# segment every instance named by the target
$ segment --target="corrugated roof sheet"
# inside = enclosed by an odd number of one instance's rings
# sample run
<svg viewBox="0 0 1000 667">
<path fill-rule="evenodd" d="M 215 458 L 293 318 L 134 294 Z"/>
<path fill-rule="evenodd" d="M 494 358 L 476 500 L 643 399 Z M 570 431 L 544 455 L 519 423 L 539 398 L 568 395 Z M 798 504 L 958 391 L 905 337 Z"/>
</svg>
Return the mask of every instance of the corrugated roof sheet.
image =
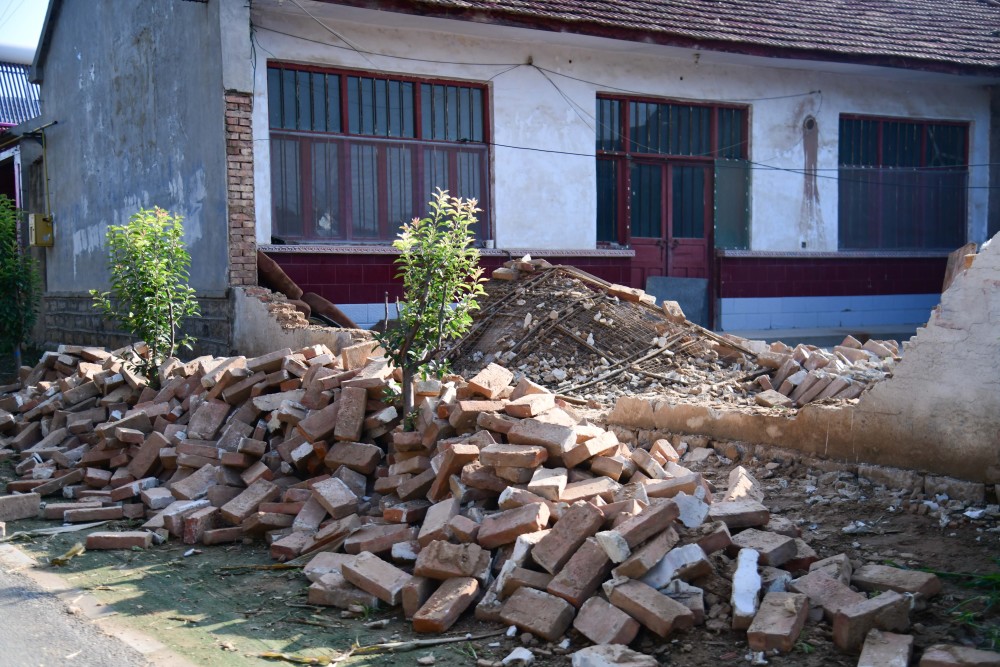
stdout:
<svg viewBox="0 0 1000 667">
<path fill-rule="evenodd" d="M 921 67 L 922 61 L 928 69 L 947 69 L 946 65 L 979 69 L 1000 68 L 1000 0 L 528 0 L 324 0 L 330 2 L 462 19 L 558 30 L 699 48 L 792 57 L 796 51 L 806 58 L 842 61 L 870 61 L 888 66 Z"/>
<path fill-rule="evenodd" d="M 39 96 L 39 87 L 29 82 L 28 77 L 29 66 L 19 64 L 0 62 L 0 124 L 6 124 L 15 125 L 40 115 Z"/>
</svg>

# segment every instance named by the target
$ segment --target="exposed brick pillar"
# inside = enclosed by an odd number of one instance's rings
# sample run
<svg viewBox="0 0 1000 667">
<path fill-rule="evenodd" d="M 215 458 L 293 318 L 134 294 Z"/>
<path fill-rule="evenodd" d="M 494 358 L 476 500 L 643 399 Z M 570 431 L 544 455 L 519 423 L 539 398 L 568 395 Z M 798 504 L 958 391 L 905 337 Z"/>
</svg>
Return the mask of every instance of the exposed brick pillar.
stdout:
<svg viewBox="0 0 1000 667">
<path fill-rule="evenodd" d="M 257 285 L 255 215 L 253 162 L 252 107 L 252 94 L 231 91 L 225 94 L 226 108 L 227 192 L 229 239 L 229 282 L 230 286 Z"/>
</svg>

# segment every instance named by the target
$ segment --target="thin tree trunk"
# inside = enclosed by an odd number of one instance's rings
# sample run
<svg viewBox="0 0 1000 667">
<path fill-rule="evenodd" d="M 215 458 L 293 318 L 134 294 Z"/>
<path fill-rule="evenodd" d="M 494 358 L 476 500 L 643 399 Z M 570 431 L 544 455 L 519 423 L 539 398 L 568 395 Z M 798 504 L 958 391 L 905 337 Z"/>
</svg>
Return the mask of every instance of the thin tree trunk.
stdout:
<svg viewBox="0 0 1000 667">
<path fill-rule="evenodd" d="M 413 382 L 414 372 L 411 368 L 404 366 L 402 373 L 402 389 L 403 411 L 402 415 L 405 424 L 406 417 L 412 412 L 414 406 L 413 391 Z"/>
</svg>

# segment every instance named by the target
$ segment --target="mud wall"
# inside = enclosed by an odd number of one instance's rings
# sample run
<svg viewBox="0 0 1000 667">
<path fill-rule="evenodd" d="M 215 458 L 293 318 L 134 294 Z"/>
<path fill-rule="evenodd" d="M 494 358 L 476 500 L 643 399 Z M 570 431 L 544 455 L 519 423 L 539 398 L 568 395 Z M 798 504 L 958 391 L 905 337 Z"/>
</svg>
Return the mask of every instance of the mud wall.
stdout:
<svg viewBox="0 0 1000 667">
<path fill-rule="evenodd" d="M 904 347 L 903 357 L 892 378 L 875 386 L 852 405 L 809 405 L 794 413 L 765 409 L 752 413 L 717 409 L 707 405 L 674 404 L 631 398 L 620 399 L 609 417 L 609 423 L 777 445 L 819 456 L 920 470 L 991 484 L 1000 483 L 1000 238 L 995 237 L 978 255 L 970 269 L 958 276 L 927 323 Z"/>
</svg>

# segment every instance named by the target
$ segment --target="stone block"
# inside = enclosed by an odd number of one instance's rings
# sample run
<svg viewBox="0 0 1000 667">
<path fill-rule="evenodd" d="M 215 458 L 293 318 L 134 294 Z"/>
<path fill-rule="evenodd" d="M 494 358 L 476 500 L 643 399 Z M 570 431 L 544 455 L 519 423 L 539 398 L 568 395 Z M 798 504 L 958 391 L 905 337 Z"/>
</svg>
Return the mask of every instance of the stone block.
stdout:
<svg viewBox="0 0 1000 667">
<path fill-rule="evenodd" d="M 758 553 L 752 549 L 742 549 L 738 555 L 736 572 L 733 576 L 730 604 L 732 608 L 732 629 L 737 630 L 747 630 L 758 610 L 760 592 L 762 587 L 762 581 L 757 569 L 758 563 Z"/>
<path fill-rule="evenodd" d="M 471 392 L 491 400 L 498 398 L 510 384 L 514 377 L 514 373 L 496 363 L 491 363 L 467 382 Z"/>
</svg>

